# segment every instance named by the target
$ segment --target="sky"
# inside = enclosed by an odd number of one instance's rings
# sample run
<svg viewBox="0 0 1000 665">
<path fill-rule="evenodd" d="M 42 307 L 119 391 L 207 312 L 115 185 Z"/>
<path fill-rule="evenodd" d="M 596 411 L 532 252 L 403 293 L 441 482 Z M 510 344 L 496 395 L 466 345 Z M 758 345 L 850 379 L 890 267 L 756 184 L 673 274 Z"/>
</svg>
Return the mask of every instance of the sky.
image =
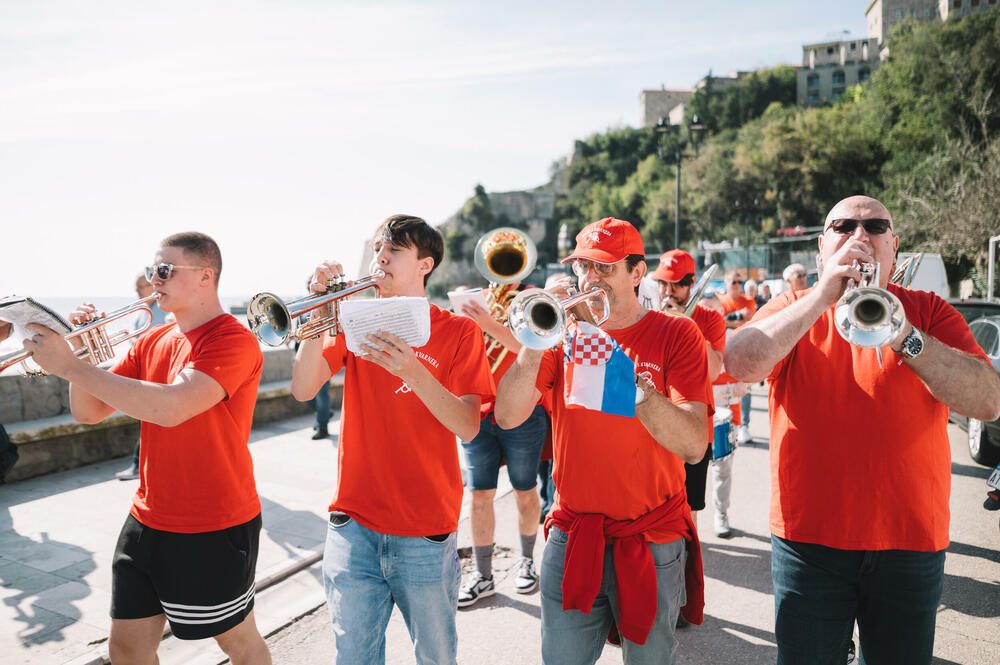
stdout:
<svg viewBox="0 0 1000 665">
<path fill-rule="evenodd" d="M 401 212 L 418 215 L 436 226 L 457 210 L 481 182 L 490 192 L 530 188 L 548 182 L 551 164 L 567 155 L 574 141 L 613 127 L 638 125 L 641 89 L 692 87 L 705 74 L 801 63 L 801 44 L 836 38 L 844 31 L 865 36 L 864 2 L 782 0 L 699 2 L 537 2 L 389 2 L 172 0 L 168 2 L 0 0 L 0 239 L 5 249 L 0 267 L 0 294 L 45 297 L 129 296 L 140 268 L 150 263 L 161 239 L 178 231 L 201 230 L 218 240 L 224 257 L 220 294 L 247 297 L 262 290 L 294 295 L 318 261 L 336 259 L 357 276 L 364 244 L 382 218 Z"/>
</svg>

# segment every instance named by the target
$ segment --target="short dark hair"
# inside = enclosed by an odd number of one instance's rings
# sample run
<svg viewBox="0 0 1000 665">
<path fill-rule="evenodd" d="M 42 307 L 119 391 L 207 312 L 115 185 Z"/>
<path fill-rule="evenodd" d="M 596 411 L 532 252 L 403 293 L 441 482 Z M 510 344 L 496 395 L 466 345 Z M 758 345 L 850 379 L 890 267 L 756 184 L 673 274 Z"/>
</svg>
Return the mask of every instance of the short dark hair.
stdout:
<svg viewBox="0 0 1000 665">
<path fill-rule="evenodd" d="M 639 263 L 645 261 L 644 255 L 640 254 L 631 254 L 626 256 L 624 260 L 626 266 L 627 272 L 631 273 Z M 639 287 L 638 284 L 634 289 L 637 296 L 639 292 Z"/>
<path fill-rule="evenodd" d="M 180 248 L 187 254 L 194 256 L 198 262 L 214 271 L 214 282 L 218 285 L 222 267 L 221 252 L 216 242 L 208 235 L 193 231 L 174 234 L 161 241 L 161 247 L 175 247 Z"/>
<path fill-rule="evenodd" d="M 374 240 L 380 240 L 391 245 L 409 248 L 416 246 L 418 258 L 432 257 L 434 263 L 431 269 L 424 277 L 425 286 L 430 276 L 443 259 L 444 243 L 440 232 L 421 218 L 414 216 L 402 214 L 398 214 L 389 217 L 383 221 L 374 234 Z"/>
</svg>

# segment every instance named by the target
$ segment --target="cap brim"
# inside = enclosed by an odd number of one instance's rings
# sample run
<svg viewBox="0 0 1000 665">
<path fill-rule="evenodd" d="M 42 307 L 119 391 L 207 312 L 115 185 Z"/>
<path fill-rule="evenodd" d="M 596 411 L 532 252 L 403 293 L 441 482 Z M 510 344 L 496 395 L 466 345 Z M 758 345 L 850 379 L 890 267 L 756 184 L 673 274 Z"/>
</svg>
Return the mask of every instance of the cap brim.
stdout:
<svg viewBox="0 0 1000 665">
<path fill-rule="evenodd" d="M 679 275 L 667 270 L 657 269 L 650 274 L 649 277 L 654 280 L 669 282 L 680 282 L 686 275 Z"/>
<path fill-rule="evenodd" d="M 607 251 L 595 248 L 579 249 L 560 261 L 564 264 L 574 259 L 580 258 L 595 261 L 600 263 L 611 264 L 617 263 L 625 258 L 624 256 L 619 257 Z"/>
</svg>

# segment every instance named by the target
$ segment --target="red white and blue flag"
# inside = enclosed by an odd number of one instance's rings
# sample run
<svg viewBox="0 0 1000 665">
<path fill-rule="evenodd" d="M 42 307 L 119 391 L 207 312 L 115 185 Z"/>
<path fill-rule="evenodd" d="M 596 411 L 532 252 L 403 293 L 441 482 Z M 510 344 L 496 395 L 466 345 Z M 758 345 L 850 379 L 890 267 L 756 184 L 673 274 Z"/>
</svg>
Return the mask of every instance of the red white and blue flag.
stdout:
<svg viewBox="0 0 1000 665">
<path fill-rule="evenodd" d="M 564 370 L 565 378 L 564 399 L 566 406 L 576 406 L 609 414 L 634 418 L 637 392 L 634 375 L 634 364 L 613 338 L 601 329 L 587 322 L 578 322 L 567 327 L 564 343 Z"/>
</svg>

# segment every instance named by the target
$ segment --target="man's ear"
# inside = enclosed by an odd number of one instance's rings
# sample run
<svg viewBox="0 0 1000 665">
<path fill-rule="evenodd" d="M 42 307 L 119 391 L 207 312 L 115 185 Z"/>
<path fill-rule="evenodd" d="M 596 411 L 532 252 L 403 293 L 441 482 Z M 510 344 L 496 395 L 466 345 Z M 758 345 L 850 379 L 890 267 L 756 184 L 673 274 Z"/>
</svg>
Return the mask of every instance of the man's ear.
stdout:
<svg viewBox="0 0 1000 665">
<path fill-rule="evenodd" d="M 425 275 L 429 273 L 433 270 L 434 266 L 434 261 L 433 257 L 428 256 L 423 258 L 419 260 L 418 264 L 418 268 L 421 275 Z"/>
</svg>

